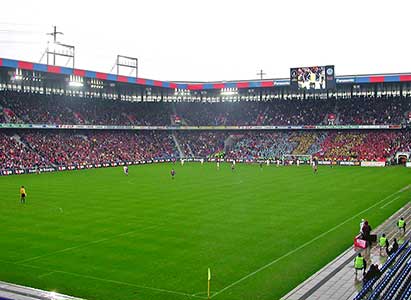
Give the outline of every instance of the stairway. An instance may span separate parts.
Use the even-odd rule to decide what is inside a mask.
[[[53,164],[50,162],[35,149],[27,142],[21,139],[22,138],[18,135],[16,134],[12,136],[12,140],[13,139],[18,143],[25,147],[25,148],[29,149],[33,152],[39,155],[39,158],[40,156],[45,163],[47,161],[48,164],[54,167],[58,167],[54,164]]]
[[[180,159],[184,159],[185,157],[184,153],[181,149],[181,147],[176,136],[175,135],[173,131],[172,136],[172,137],[179,153]]]
[[[190,145],[188,143],[186,144],[189,151],[191,157],[194,158],[195,158],[195,156]]]

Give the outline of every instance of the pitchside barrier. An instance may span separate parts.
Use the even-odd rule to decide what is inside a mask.
[[[406,125],[402,124],[398,125],[397,124],[387,125],[301,125],[279,126],[202,126],[185,126],[181,125],[165,126],[144,126],[134,125],[130,126],[114,125],[89,125],[67,124],[38,124],[6,123],[0,123],[0,128],[9,129],[59,129],[100,130],[177,130],[234,130],[238,131],[239,130],[365,130],[369,129],[392,130],[396,130],[410,128],[411,124]]]
[[[80,170],[96,168],[100,168],[115,167],[129,165],[136,165],[171,162],[176,162],[176,159],[155,159],[151,160],[130,161],[120,162],[77,165],[69,165],[53,167],[25,168],[13,168],[0,170],[0,176],[28,174],[34,174],[61,171]],[[318,161],[318,165],[327,165],[331,166],[335,165],[346,166],[379,167],[385,167],[387,163],[378,161]],[[253,160],[249,159],[240,159],[234,161],[237,163],[267,163],[267,159],[257,159]],[[204,159],[204,162],[222,162],[231,163],[235,160],[228,159],[208,158],[210,159]],[[199,158],[188,158],[183,160],[186,162],[200,162],[203,160]],[[270,165],[276,165],[278,160],[268,159]],[[311,163],[308,161],[300,161],[300,165]],[[281,161],[281,165],[292,165],[285,162]]]

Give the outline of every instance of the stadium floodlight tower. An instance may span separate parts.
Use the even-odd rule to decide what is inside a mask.
[[[47,47],[45,51],[40,59],[40,63],[46,55],[46,62],[48,66],[52,61],[52,65],[56,65],[56,57],[62,57],[69,58],[64,66],[67,66],[70,62],[72,62],[71,66],[74,70],[75,64],[75,47],[71,45],[61,43],[57,41],[57,35],[63,35],[63,32],[57,31],[57,27],[53,25],[53,32],[47,33],[47,35],[53,36],[53,43],[48,42]],[[52,60],[49,59],[52,58]]]
[[[133,74],[137,79],[138,75],[138,58],[121,55],[117,55],[116,62],[111,70],[112,72],[115,67],[118,75],[123,75],[120,72],[122,68],[125,68],[131,71],[126,75],[130,76]]]

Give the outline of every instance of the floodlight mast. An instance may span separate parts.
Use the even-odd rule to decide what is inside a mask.
[[[60,31],[57,31],[57,26],[53,26],[53,32],[47,33],[45,34],[53,37],[53,49],[49,49],[49,42],[45,51],[40,59],[40,63],[42,61],[44,56],[46,56],[46,62],[48,66],[50,63],[50,57],[51,55],[53,59],[52,61],[52,65],[56,66],[56,57],[65,57],[69,58],[65,65],[66,67],[69,63],[71,59],[72,63],[72,68],[76,67],[75,66],[75,47],[71,45],[63,44],[57,41],[57,36],[60,35],[64,35],[64,33]]]
[[[112,69],[113,70],[116,66],[117,75],[121,75],[120,72],[120,68],[123,67],[130,69],[131,69],[130,73],[128,74],[129,76],[133,74],[134,72],[134,75],[137,79],[138,75],[138,58],[134,57],[127,56],[121,55],[117,55],[115,66]]]

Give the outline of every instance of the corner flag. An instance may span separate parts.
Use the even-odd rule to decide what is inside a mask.
[[[210,289],[211,273],[210,268],[208,268],[208,292],[207,290],[208,299],[210,299]]]

